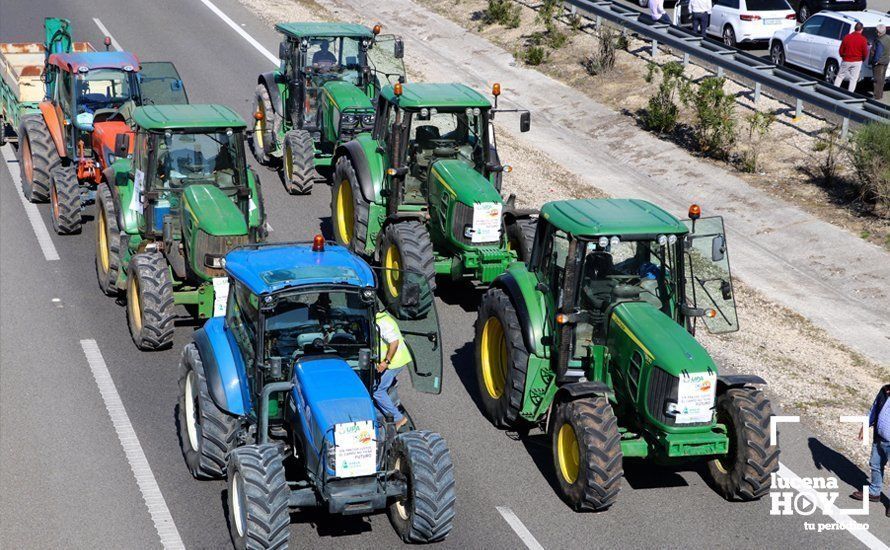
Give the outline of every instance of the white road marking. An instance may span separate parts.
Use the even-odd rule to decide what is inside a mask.
[[[111,377],[101,352],[95,340],[83,339],[80,343],[118,437],[163,546],[166,549],[184,549],[185,547],[135,432]]]
[[[93,18],[94,22],[103,34],[111,39],[111,44],[113,48],[117,51],[124,51],[120,44],[111,34],[102,22],[97,18]]]
[[[830,503],[826,502],[826,498],[813,489],[805,485],[803,481],[799,476],[780,462],[778,475],[788,480],[794,488],[809,500],[825,514],[831,517],[836,523],[848,526],[856,524],[861,527],[854,529],[845,529],[848,533],[855,537],[871,550],[888,550],[888,546],[851,517]]]
[[[529,550],[544,550],[543,546],[539,543],[531,533],[511,509],[507,507],[496,507],[497,510]]]
[[[230,18],[209,0],[202,0],[200,1],[212,11],[256,49],[265,57],[271,61],[274,65],[279,66],[280,62],[279,58],[274,55]]]
[[[772,416],[770,419],[770,445],[773,446],[777,444],[777,425],[780,423],[800,423],[800,416]]]
[[[7,144],[0,148],[15,189],[18,194],[42,252],[47,261],[55,261],[60,259],[60,258],[48,231],[35,204],[28,202],[24,195],[21,186],[21,175],[18,166],[18,161],[12,149],[11,145]]]

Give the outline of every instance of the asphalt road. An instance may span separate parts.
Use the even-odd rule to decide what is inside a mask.
[[[0,548],[144,548],[161,544],[142,494],[130,461],[122,448],[82,347],[82,340],[95,340],[180,538],[188,548],[221,548],[230,545],[224,511],[225,483],[193,481],[181,458],[174,417],[179,353],[196,324],[180,323],[172,351],[140,353],[130,341],[123,307],[99,292],[94,271],[94,224],[88,222],[82,235],[50,238],[60,259],[46,261],[9,171],[0,166]],[[806,531],[804,522],[831,523],[837,520],[817,512],[812,517],[770,515],[770,499],[752,503],[726,503],[704,483],[700,468],[673,469],[628,461],[626,479],[618,504],[604,514],[575,514],[556,495],[547,440],[539,435],[523,438],[491,428],[477,407],[471,340],[479,293],[465,288],[452,292],[439,303],[446,363],[443,395],[418,395],[403,385],[403,400],[419,426],[442,432],[451,447],[457,480],[458,510],[453,533],[439,548],[520,548],[533,537],[543,548],[670,547],[703,548],[727,547],[854,548],[863,544],[850,533]],[[75,3],[69,0],[0,0],[0,42],[40,40],[43,16],[70,17],[77,37],[101,45],[103,36],[93,19],[98,17],[120,44],[146,60],[173,60],[183,76],[193,102],[226,102],[248,119],[256,73],[270,69],[270,62],[199,0],[95,0]],[[298,548],[345,548],[390,547],[400,545],[385,515],[348,519],[303,511],[292,516],[291,545]],[[274,173],[260,168],[274,241],[305,239],[329,227],[329,190],[321,185],[311,197],[288,197]],[[848,507],[848,485],[861,485],[865,477],[858,468],[800,426],[788,424],[781,429],[782,463],[800,477],[835,476],[840,484],[840,505]],[[234,0],[217,0],[215,5],[270,51],[277,52],[277,35]],[[867,521],[873,549],[890,539],[890,523],[879,506],[872,506]],[[497,509],[510,508],[530,534],[522,540]],[[44,228],[50,227],[47,205],[37,207]]]

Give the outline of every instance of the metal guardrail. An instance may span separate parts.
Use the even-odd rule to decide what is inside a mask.
[[[890,106],[854,93],[784,67],[779,67],[767,60],[711,40],[707,40],[689,30],[677,26],[647,23],[652,20],[648,15],[629,7],[607,0],[565,0],[571,11],[594,21],[597,29],[605,20],[653,42],[653,56],[659,43],[684,53],[684,64],[691,57],[716,67],[719,77],[726,71],[754,82],[754,101],[757,102],[762,86],[796,99],[797,117],[801,114],[805,103],[826,113],[843,118],[843,130],[845,134],[850,121],[861,124],[876,122],[890,123]]]

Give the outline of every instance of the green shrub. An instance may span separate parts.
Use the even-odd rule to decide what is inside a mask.
[[[705,77],[697,87],[689,87],[683,97],[684,101],[692,107],[694,112],[694,119],[693,128],[696,141],[701,152],[714,157],[724,159],[728,157],[736,138],[735,97],[725,92],[724,87],[725,79],[716,77]]]
[[[519,58],[526,64],[532,66],[536,66],[541,64],[547,60],[550,55],[544,47],[532,44],[527,46],[522,50],[520,51]]]
[[[597,40],[597,48],[592,54],[582,58],[581,63],[588,74],[592,76],[601,75],[609,72],[614,68],[616,51],[618,47],[618,39],[621,35],[609,26],[603,26],[600,31],[596,36]]]
[[[890,217],[890,124],[884,123],[872,123],[862,127],[852,136],[852,148],[850,152],[851,160],[857,176],[859,193],[864,200],[874,205],[875,211],[878,215]]]
[[[677,102],[688,84],[683,77],[684,66],[678,62],[670,62],[661,67],[653,63],[649,63],[646,78],[646,82],[652,82],[656,73],[661,73],[662,78],[655,95],[649,99],[647,107],[642,116],[644,124],[651,130],[660,133],[670,133],[676,128],[679,115],[679,106]]]
[[[741,169],[748,172],[756,172],[760,171],[759,159],[763,144],[769,133],[771,127],[776,118],[774,113],[768,112],[768,113],[757,111],[746,117],[747,127],[747,149],[742,153],[741,160]]]
[[[824,185],[831,187],[837,183],[838,179],[838,167],[839,155],[843,150],[840,141],[840,130],[835,126],[831,126],[826,129],[821,130],[817,136],[814,145],[814,150],[824,154],[817,158],[817,164],[816,169],[821,178]]]
[[[517,28],[520,24],[521,7],[511,0],[488,0],[488,5],[486,9],[482,11],[480,19],[481,23],[480,27],[495,24],[500,24],[507,28]]]

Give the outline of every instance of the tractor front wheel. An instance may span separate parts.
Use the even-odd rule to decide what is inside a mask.
[[[559,486],[564,500],[576,511],[599,511],[607,509],[617,500],[623,475],[623,456],[621,450],[621,441],[616,418],[606,397],[595,396],[571,401],[555,404],[550,426],[553,459]]]
[[[404,477],[407,487],[406,496],[391,503],[388,509],[388,515],[398,535],[407,543],[429,543],[444,540],[452,530],[456,495],[452,460],[446,443],[439,434],[427,431],[413,431],[397,436],[393,443],[393,469]]]
[[[518,427],[525,422],[520,416],[523,401],[529,355],[522,336],[520,323],[514,307],[506,293],[497,287],[489,290],[483,295],[476,324],[475,343],[475,357],[478,386],[485,412],[494,425],[500,428],[509,428]]]
[[[273,159],[271,155],[277,148],[275,141],[277,132],[277,122],[278,118],[273,108],[268,90],[264,84],[258,84],[255,91],[255,114],[259,114],[261,118],[255,118],[254,132],[251,141],[251,148],[256,159],[261,165],[268,166],[273,164]]]
[[[361,254],[365,252],[367,238],[369,214],[369,204],[364,198],[360,190],[355,170],[350,159],[344,156],[339,158],[336,163],[334,181],[332,188],[331,208],[333,233],[337,243],[349,248],[354,252]]]
[[[237,419],[221,410],[214,402],[209,393],[203,363],[195,343],[189,343],[183,350],[180,366],[180,396],[178,412],[180,443],[187,466],[194,477],[198,479],[225,479],[228,456],[237,444],[236,440],[239,424]]]
[[[132,256],[128,270],[127,291],[127,311],[128,323],[133,341],[140,350],[150,351],[168,348],[172,345],[174,329],[174,303],[173,288],[166,260],[162,254],[155,252],[145,252]]]
[[[727,455],[708,461],[708,472],[715,488],[726,500],[756,500],[768,493],[771,481],[771,474],[779,469],[779,445],[770,445],[770,420],[772,413],[770,401],[760,390],[743,387],[729,389],[717,398],[716,409],[717,422],[726,426],[729,439],[729,446]]]
[[[56,168],[51,175],[50,195],[52,215],[52,225],[57,234],[63,235],[80,233],[82,225],[82,202],[80,185],[74,167],[69,165]]]
[[[426,314],[432,305],[433,299],[432,292],[435,288],[435,263],[432,244],[427,228],[418,221],[411,220],[389,225],[384,232],[379,252],[383,271],[382,275],[384,295],[388,308],[401,318],[419,318]],[[414,296],[404,291],[406,280],[414,279],[421,287],[419,296]]]
[[[121,237],[113,198],[107,185],[101,183],[97,191],[96,204],[96,258],[95,263],[98,282],[103,293],[109,296],[117,295],[118,290],[116,285],[120,268],[120,245]]]
[[[315,155],[314,144],[310,133],[304,130],[293,130],[286,133],[284,147],[282,168],[283,176],[288,193],[304,195],[311,194],[314,182],[319,176],[315,166]]]
[[[535,236],[537,219],[533,218],[518,218],[507,224],[506,229],[508,248],[516,251],[519,260],[528,263],[530,258]]]
[[[228,492],[229,526],[233,544],[236,549],[286,549],[288,545],[290,516],[288,507],[290,491],[287,482],[283,460],[285,455],[284,447],[276,443],[243,446],[231,452],[228,465]]]
[[[53,171],[59,166],[61,161],[57,149],[41,114],[22,116],[19,131],[19,161],[21,172],[21,182],[23,193],[28,200],[35,203],[48,201],[49,197],[50,178]]]

